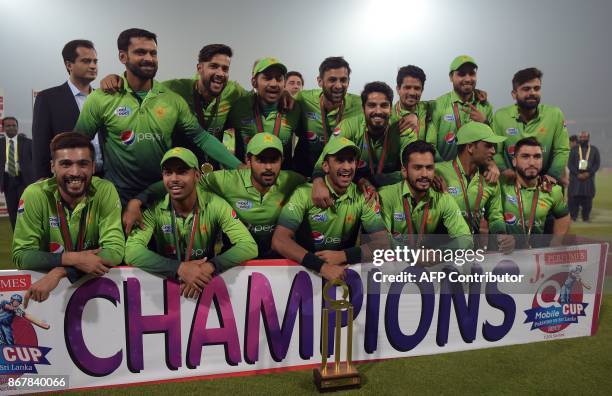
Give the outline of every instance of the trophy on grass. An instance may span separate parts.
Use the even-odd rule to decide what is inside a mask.
[[[321,366],[313,370],[315,384],[320,392],[359,387],[361,383],[360,375],[352,363],[352,343],[353,321],[353,308],[348,299],[349,292],[347,284],[341,280],[335,280],[331,282],[327,282],[323,289],[323,296],[329,307],[322,310],[322,359]],[[334,364],[330,366],[327,364],[329,328],[329,314],[330,308],[335,314],[335,341]],[[341,363],[341,319],[343,310],[347,311],[347,341],[346,362]],[[334,286],[340,286],[342,289],[342,300],[332,299],[329,295],[329,290]]]

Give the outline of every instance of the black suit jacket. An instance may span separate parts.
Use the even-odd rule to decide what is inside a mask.
[[[36,180],[51,176],[50,165],[50,143],[53,137],[58,134],[63,132],[72,131],[78,119],[80,113],[77,103],[67,82],[62,85],[50,88],[42,91],[37,95],[34,106],[32,133],[32,141],[33,173]]]
[[[22,134],[17,135],[17,146],[19,166],[19,175],[23,184],[27,185],[31,184],[34,180],[32,169],[32,140]],[[3,136],[0,140],[0,186],[4,187],[6,172],[5,174],[6,154],[6,147],[7,139]]]

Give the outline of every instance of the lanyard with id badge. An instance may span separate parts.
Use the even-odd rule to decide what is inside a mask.
[[[588,168],[588,161],[590,153],[591,147],[589,143],[586,154],[586,156],[583,160],[582,150],[582,148],[580,145],[578,146],[579,158],[578,170],[582,171],[586,171]]]

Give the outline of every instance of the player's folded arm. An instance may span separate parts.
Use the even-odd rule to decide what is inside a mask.
[[[101,184],[97,193],[104,197],[101,201],[100,206],[100,211],[98,219],[99,234],[99,240],[98,245],[102,250],[97,255],[109,261],[113,266],[118,265],[123,261],[125,250],[125,240],[122,225],[120,200],[117,191],[110,182]]]

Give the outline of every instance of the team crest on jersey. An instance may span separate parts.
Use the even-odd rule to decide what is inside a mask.
[[[171,234],[173,231],[172,225],[170,224],[163,224],[161,228],[162,232],[165,234]]]
[[[394,212],[393,215],[393,219],[396,221],[404,221],[405,219],[405,214],[402,212]]]
[[[453,186],[449,186],[448,189],[448,193],[449,193],[454,196],[457,196],[459,191],[458,192],[458,188]]]
[[[50,218],[49,216],[49,224],[51,228],[58,228],[59,226],[59,218],[55,216],[51,216]]]
[[[126,106],[120,106],[115,109],[114,114],[118,117],[128,117],[132,113],[132,109],[130,107]]]
[[[313,214],[311,217],[314,222],[325,222],[329,219],[328,218],[327,214],[323,213],[319,213],[321,214]]]
[[[321,116],[318,113],[314,112],[307,112],[306,115],[307,118],[311,120],[317,121],[321,120]]]
[[[239,200],[237,201],[236,202],[236,207],[239,209],[244,210],[248,210],[253,208],[253,202],[248,200]]]
[[[517,197],[513,195],[507,194],[506,195],[506,200],[514,205],[517,205]]]
[[[511,136],[515,136],[518,135],[518,131],[517,128],[511,127],[506,129],[506,133]]]
[[[135,132],[131,131],[125,131],[120,134],[120,138],[121,142],[125,145],[129,145],[133,144],[136,139],[136,135]]]
[[[167,111],[165,107],[162,107],[160,106],[155,108],[155,113],[157,117],[161,119],[162,118],[166,115]]]
[[[25,209],[25,201],[22,199],[20,199],[18,204],[17,213],[19,214],[23,214]]]
[[[443,119],[446,121],[450,122],[454,122],[455,120],[455,118],[453,114],[447,114],[445,115],[444,115]]]
[[[588,303],[583,302],[584,296],[583,286],[585,286],[581,277],[582,269],[582,265],[577,265],[568,272],[558,273],[550,277],[541,284],[534,297],[532,303],[532,308],[524,311],[526,315],[525,324],[530,323],[531,327],[530,330],[539,330],[548,334],[560,332],[572,324],[578,323],[579,317],[585,317]]]
[[[60,254],[64,252],[64,247],[60,244],[55,242],[51,242],[49,245],[49,252],[55,254]]]

